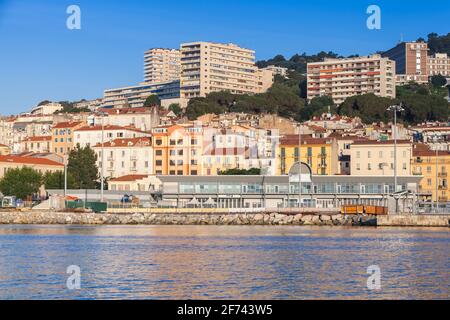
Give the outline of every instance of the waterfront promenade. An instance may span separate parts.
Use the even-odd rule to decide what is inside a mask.
[[[0,224],[34,224],[51,225],[55,224],[70,225],[269,225],[322,226],[376,226],[383,227],[396,226],[445,227],[449,227],[450,215],[394,215],[380,216],[363,214],[353,215],[345,215],[338,213],[333,214],[329,213],[316,214],[312,213],[283,214],[274,212],[270,213],[195,213],[187,211],[185,212],[169,213],[169,211],[156,213],[135,212],[121,213],[107,213],[103,214],[70,212],[38,211],[10,211],[0,212]]]

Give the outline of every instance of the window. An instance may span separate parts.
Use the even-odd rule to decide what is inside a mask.
[[[162,160],[156,160],[155,162],[156,166],[162,166]]]
[[[160,139],[156,140],[156,145],[162,145],[162,141],[163,140]]]
[[[356,158],[360,158],[360,151],[357,151],[356,154]]]
[[[360,168],[360,163],[357,163],[356,166],[356,170],[358,170],[359,172]]]
[[[383,158],[383,151],[379,151],[379,158]]]
[[[162,156],[162,150],[156,150],[155,153],[156,156]]]

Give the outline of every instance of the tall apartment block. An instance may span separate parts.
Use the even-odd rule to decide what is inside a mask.
[[[441,75],[446,77],[450,77],[450,57],[445,53],[436,53],[435,55],[431,56],[428,57],[428,74],[431,76],[437,75]]]
[[[424,42],[401,42],[395,47],[383,53],[382,56],[395,61],[396,65],[396,80],[398,84],[406,83],[410,81],[414,81],[418,83],[428,83],[428,44]]]
[[[255,63],[255,53],[253,50],[242,48],[234,44],[223,44],[208,42],[194,42],[181,44],[181,76],[180,81],[181,91],[180,95],[182,99],[190,99],[196,97],[203,97],[212,92],[221,91],[228,91],[235,94],[252,94],[266,91],[272,85],[274,75],[271,70],[259,70]]]
[[[309,63],[307,66],[307,96],[309,101],[315,97],[327,95],[331,97],[335,103],[342,103],[347,97],[369,93],[373,93],[378,96],[394,98],[396,93],[395,88],[395,62],[387,58],[383,58],[379,55],[371,55],[373,56],[341,59],[326,59],[322,62]]]
[[[179,80],[180,74],[180,51],[176,49],[153,48],[145,52],[144,57],[144,81],[150,83],[170,82],[171,81]]]

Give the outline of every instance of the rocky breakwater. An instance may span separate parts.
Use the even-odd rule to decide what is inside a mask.
[[[303,214],[289,215],[276,213],[228,214],[159,214],[145,213],[123,214],[105,214],[83,213],[41,211],[19,212],[12,212],[0,212],[0,224],[40,224],[44,225],[51,224],[92,225],[294,225],[317,226],[375,226],[377,221],[376,216],[366,215],[346,215],[337,214],[333,215],[327,214],[318,215],[308,214]]]

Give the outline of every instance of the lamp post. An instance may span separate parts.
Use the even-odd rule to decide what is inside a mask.
[[[302,204],[302,172],[301,174],[302,166],[301,153],[302,137],[301,122],[299,125],[299,146],[298,150],[299,164],[299,209],[301,212]]]
[[[435,158],[436,158],[435,163],[435,172],[436,170],[435,176],[436,180],[435,187],[435,191],[436,201],[435,212],[438,213],[439,211],[439,204],[438,193],[439,187],[438,168],[438,147],[436,143],[438,140],[438,135],[436,134],[434,135],[433,136],[433,142],[435,142],[435,153],[436,151]]]
[[[101,187],[101,197],[100,201],[103,202],[104,200],[104,116],[107,115],[105,112],[101,112],[97,114],[100,116],[101,122],[101,157],[100,161],[101,165],[100,171]]]
[[[395,194],[397,191],[397,130],[397,112],[401,112],[405,110],[404,109],[402,103],[399,104],[401,105],[393,105],[387,108],[387,111],[393,111],[394,115],[394,135],[393,133],[394,139],[394,188],[395,208],[395,212],[397,215],[398,211],[398,200],[399,199],[395,198]]]

